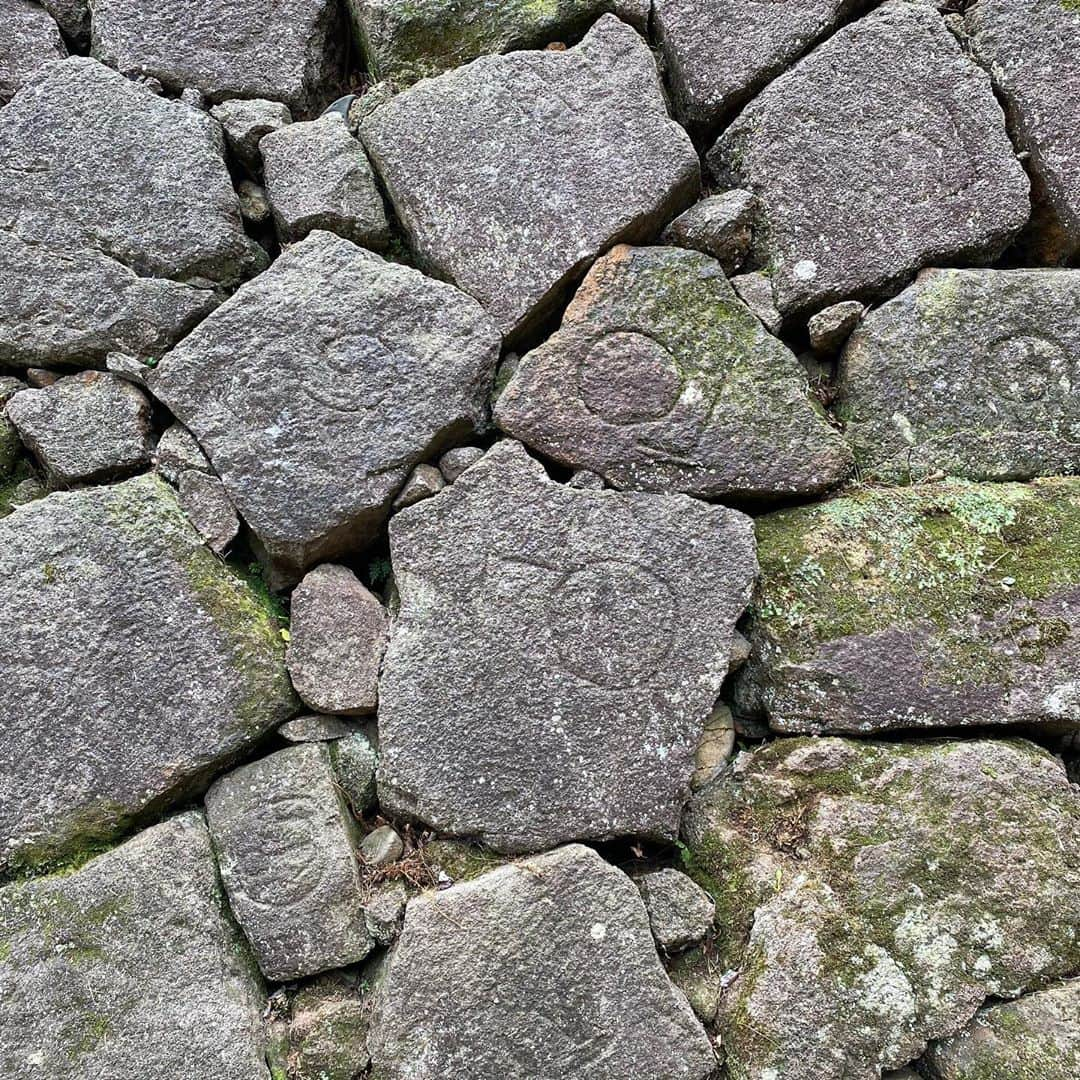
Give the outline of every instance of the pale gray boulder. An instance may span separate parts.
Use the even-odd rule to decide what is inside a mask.
[[[885,292],[923,266],[937,262],[993,261],[1029,220],[1029,182],[1015,155],[987,75],[966,57],[938,13],[929,5],[891,1],[841,30],[763,90],[725,131],[708,156],[713,172],[723,184],[751,189],[760,204],[752,256],[758,266],[767,267],[777,306],[784,315],[804,314],[840,300],[865,298]]]
[[[716,906],[712,898],[697,883],[680,871],[668,868],[643,875],[636,882],[647,910],[653,935],[658,945],[665,951],[677,952],[701,941],[712,927]]]
[[[682,497],[577,490],[552,482],[517,442],[502,441],[438,497],[396,514],[390,525],[391,552],[400,599],[380,682],[380,800],[383,808],[427,823],[448,835],[477,836],[501,852],[536,850],[574,838],[673,837],[693,767],[694,751],[727,670],[734,623],[744,608],[756,569],[751,521],[739,512]]]
[[[207,545],[215,553],[222,556],[239,534],[240,523],[234,507],[220,479],[201,471],[192,469],[182,473],[179,478],[178,493],[180,505]]]
[[[767,716],[773,729],[789,732],[870,733],[887,730],[1035,724],[1052,733],[1080,730],[1080,545],[1080,478],[1056,478],[1024,484],[978,484],[954,481],[892,489],[870,485],[823,503],[784,510],[754,519],[761,573],[750,613],[751,658],[736,678],[737,712]]]
[[[925,273],[902,294],[870,313],[849,341],[840,362],[836,407],[865,476],[888,481],[917,481],[936,473],[976,480],[1023,480],[1042,475],[1074,474],[1080,466],[1080,270],[939,270]]]
[[[649,0],[528,0],[500,0],[499,4],[484,0],[346,0],[371,74],[401,87],[460,66],[483,55],[519,49],[541,48],[554,41],[566,42],[579,37],[597,17],[611,11],[643,33],[647,31],[650,11]]]
[[[207,5],[203,0],[160,0],[150,6],[137,0],[92,0],[92,55],[127,75],[156,77],[167,90],[195,87],[215,102],[234,97],[281,100],[301,117],[315,113],[336,94],[344,73],[347,37],[339,5],[330,0],[277,0],[271,7],[224,2]]]
[[[62,858],[197,790],[213,773],[294,712],[295,704],[285,671],[277,623],[253,591],[204,547],[164,481],[147,475],[110,487],[54,494],[22,507],[0,521],[0,616],[4,643],[0,663],[0,870]]]
[[[293,746],[237,769],[217,781],[206,794],[207,816],[230,906],[247,937],[262,972],[273,981],[284,981],[359,962],[374,946],[364,924],[357,865],[353,849],[353,830],[346,805],[336,788],[328,747],[321,742]]]
[[[477,303],[454,288],[372,254],[339,237],[319,231],[287,250],[268,271],[243,287],[164,359],[149,378],[151,389],[196,436],[262,548],[275,584],[295,582],[310,565],[370,542],[388,516],[392,500],[415,465],[466,436],[482,422],[499,347],[498,334]]]
[[[73,872],[0,888],[0,1003],[0,1067],[6,1076],[42,1080],[141,1080],[188,1075],[226,1080],[267,1080],[261,1017],[266,999],[244,942],[227,912],[203,815],[190,812],[153,827]]]
[[[223,101],[211,107],[210,115],[220,123],[229,149],[237,163],[244,167],[253,176],[261,176],[262,169],[261,140],[265,136],[279,130],[292,123],[292,116],[289,107],[281,102],[262,99],[249,99],[235,98]]]
[[[382,604],[347,567],[326,563],[310,571],[293,591],[291,601],[290,641],[285,661],[295,689],[306,705],[317,712],[330,714],[363,715],[376,712],[379,672],[386,645],[387,617]]]
[[[153,456],[154,465],[166,480],[178,486],[180,478],[185,471],[194,470],[209,474],[213,472],[209,462],[194,436],[180,424],[174,423],[165,430],[159,440]]]
[[[532,1080],[706,1080],[717,1064],[707,1037],[682,995],[672,986],[659,961],[642,901],[631,881],[590,849],[574,845],[497,869],[446,891],[421,894],[408,903],[403,931],[378,994],[368,1045],[378,1080],[440,1080],[452,1076],[481,1080],[528,1077]]]
[[[36,73],[44,64],[67,56],[67,49],[61,37],[55,21],[45,9],[31,0],[0,0],[0,23],[4,28],[4,34],[0,38],[0,104],[8,101],[27,79]]]
[[[593,258],[615,242],[648,240],[697,195],[700,181],[698,158],[686,133],[668,117],[662,87],[650,49],[632,28],[610,15],[601,19],[578,46],[566,51],[522,52],[482,59],[397,95],[363,121],[360,133],[418,258],[437,276],[450,280],[482,302],[505,335],[520,335],[546,315]]]
[[[753,222],[756,200],[750,192],[734,189],[705,199],[689,209],[667,226],[660,238],[662,243],[691,249],[705,253],[720,262],[726,274],[731,275],[737,272],[751,246]]]
[[[1018,147],[1029,154],[1028,162],[1035,181],[1035,250],[1039,260],[1063,261],[1080,251],[1080,61],[1080,9],[1073,0],[1033,0],[1024,4],[1011,0],[981,0],[966,11],[965,28],[974,56],[986,67],[1006,105],[1013,137]]]
[[[365,864],[372,867],[384,867],[398,861],[404,852],[403,841],[393,826],[383,825],[373,830],[364,837],[360,845],[360,856]]]
[[[684,248],[617,248],[596,263],[567,311],[560,331],[522,358],[494,409],[495,422],[505,431],[564,465],[594,471],[615,487],[708,497],[777,497],[818,493],[841,482],[853,468],[850,451],[810,397],[804,369],[784,344],[770,336],[734,292],[719,263],[705,255]]]
[[[932,1046],[923,1059],[922,1066],[929,1080],[983,1080],[989,1076],[1016,1080],[1072,1080],[1080,1074],[1080,980],[1073,980],[1054,987],[1034,992],[1017,1000],[989,1006],[979,1011],[968,1027],[956,1035]]]
[[[866,307],[858,301],[842,301],[820,311],[808,321],[807,329],[813,351],[820,357],[828,357],[836,353],[845,343],[860,323],[866,312]]]
[[[150,439],[151,409],[147,395],[135,385],[115,375],[98,371],[87,371],[58,380],[40,389],[28,388],[12,396],[6,406],[7,416],[39,463],[51,488],[123,478],[149,465],[152,447]]]
[[[738,758],[733,768],[691,802],[683,827],[687,861],[700,882],[713,890],[718,904],[717,969],[728,972],[717,1018],[730,1076],[792,1080],[872,1080],[913,1060],[930,1042],[962,1029],[988,997],[1010,997],[1078,970],[1080,934],[1080,789],[1070,784],[1060,760],[1024,740],[966,740],[877,744],[832,738],[779,740]],[[981,1077],[1041,1076],[990,1070]]]
[[[331,113],[309,122],[291,124],[263,137],[259,144],[264,164],[265,183],[280,240],[284,243],[297,241],[315,229],[329,230],[368,248],[384,248],[392,238],[385,208],[364,148],[349,131],[342,115]]]

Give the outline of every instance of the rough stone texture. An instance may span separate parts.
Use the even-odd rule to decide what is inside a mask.
[[[866,311],[865,306],[857,301],[843,301],[828,307],[811,318],[808,323],[807,329],[812,347],[819,356],[830,356],[841,348],[860,323]]]
[[[241,213],[245,220],[256,226],[265,224],[270,222],[272,217],[272,209],[268,194],[264,187],[249,180],[243,180],[236,186]]]
[[[390,242],[391,234],[382,197],[377,188],[373,172],[363,147],[349,131],[342,115],[331,113],[311,122],[291,124],[265,136],[259,144],[263,159],[266,185],[279,237],[283,243],[301,239],[314,229],[329,230],[366,247],[383,248]]]
[[[186,1075],[227,1080],[267,1080],[261,1026],[262,990],[240,935],[227,916],[207,829],[200,813],[187,813],[150,829],[70,875],[49,877],[0,889],[0,1003],[0,1068],[5,1076],[41,1080],[129,1080]]]
[[[250,943],[261,971],[272,980],[285,981],[360,961],[373,946],[364,926],[351,826],[345,804],[336,790],[328,747],[318,742],[292,746],[234,771],[213,784],[206,797],[208,820],[230,905]]]
[[[755,521],[762,574],[751,611],[754,653],[738,680],[736,692],[745,712],[763,708],[775,730],[851,732],[974,725],[1037,724],[1054,731],[1080,726],[1080,638],[1080,479],[1055,479],[1026,484],[975,485],[957,481],[896,490],[867,488],[833,501],[760,517]]]
[[[784,315],[800,314],[837,301],[878,294],[924,265],[957,260],[993,260],[1029,217],[1028,179],[1015,157],[987,76],[965,56],[938,13],[929,4],[889,3],[840,31],[769,86],[738,116],[709,154],[710,165],[723,184],[748,188],[758,196],[760,215],[754,234],[754,257],[769,269],[777,306]]]
[[[703,252],[716,259],[723,267],[726,274],[734,274],[740,267],[751,245],[754,210],[756,201],[751,193],[737,189],[705,199],[677,218],[663,232],[660,242]]]
[[[484,452],[481,448],[473,446],[463,446],[454,448],[441,456],[439,460],[439,468],[446,483],[453,483],[469,468],[476,463],[484,456]]]
[[[418,256],[436,275],[450,280],[482,302],[504,334],[520,334],[543,318],[589,262],[613,242],[646,240],[697,195],[700,165],[689,138],[668,116],[654,58],[639,34],[613,16],[604,16],[577,47],[563,52],[523,52],[481,60],[401,93],[364,120],[360,133]]]
[[[51,14],[61,30],[81,47],[87,45],[89,41],[90,19],[88,0],[42,0],[42,6]]]
[[[352,972],[332,972],[300,987],[290,1000],[288,1017],[269,1024],[268,1059],[275,1080],[353,1080],[364,1075],[370,1059],[366,1049],[369,1010],[360,978]]]
[[[404,850],[401,838],[392,826],[385,825],[377,828],[365,836],[360,846],[360,854],[364,862],[369,866],[380,867],[386,866],[400,860]]]
[[[357,818],[376,801],[376,773],[378,762],[377,745],[368,732],[358,732],[334,742],[330,748],[331,758],[335,771],[337,785]]]
[[[40,389],[24,389],[7,401],[6,414],[43,469],[51,487],[65,487],[123,477],[149,465],[151,453],[150,433],[151,411],[147,396],[131,383],[112,374],[92,371],[64,378]]]
[[[365,544],[377,534],[412,466],[467,435],[482,419],[498,352],[498,335],[477,304],[451,286],[425,278],[415,270],[387,262],[341,238],[318,232],[292,247],[265,273],[243,287],[164,359],[150,377],[151,389],[196,436],[225,484],[237,509],[259,540],[276,583],[296,581],[311,564]]]
[[[968,1028],[960,1034],[932,1047],[922,1062],[930,1080],[984,1080],[988,1077],[1007,1077],[1011,1080],[1072,1080],[1080,1074],[1080,979],[1018,999],[981,1010]]]
[[[412,472],[393,503],[393,510],[403,509],[438,494],[447,485],[442,473],[436,466],[428,464],[419,464]]]
[[[0,618],[4,648],[0,658],[0,869],[61,857],[126,827],[132,818],[184,795],[212,771],[290,715],[295,706],[283,664],[277,626],[253,592],[203,546],[165,483],[148,475],[111,487],[56,494],[23,507],[0,521]]]
[[[413,0],[346,0],[365,56],[374,78],[389,80],[399,88],[460,66],[486,54],[503,53],[517,49],[537,49],[555,40],[566,41],[580,36],[593,21],[606,12],[613,12],[645,33],[650,13],[650,0],[523,0]]]
[[[375,887],[364,899],[364,909],[365,921],[368,931],[376,942],[383,946],[390,946],[400,934],[409,893],[404,883],[399,880],[389,880]]]
[[[736,293],[771,334],[779,334],[783,325],[783,317],[775,305],[772,287],[768,278],[759,271],[739,275],[731,279],[731,284]]]
[[[0,280],[6,300],[0,318],[0,366],[71,364],[90,367],[114,349],[140,356],[156,356],[216,305],[213,293],[199,285],[234,282],[265,264],[265,252],[244,235],[236,197],[224,162],[219,128],[209,117],[178,102],[167,101],[90,59],[75,57],[48,65],[0,113],[0,256]]]
[[[262,159],[260,144],[263,137],[292,123],[292,115],[288,106],[276,101],[261,99],[229,99],[210,108],[210,115],[221,124],[228,148],[237,162],[255,176],[261,175]]]
[[[291,606],[291,637],[286,660],[292,682],[302,700],[313,710],[330,714],[362,715],[376,712],[379,671],[386,645],[387,617],[382,604],[347,567],[325,564],[309,572],[293,592]]]
[[[222,482],[216,477],[197,470],[189,470],[181,474],[179,481],[179,501],[183,509],[209,548],[219,555],[223,554],[237,537],[240,527],[239,520]]]
[[[286,722],[279,727],[278,734],[288,741],[297,743],[330,741],[348,737],[356,730],[350,722],[335,716],[305,715]]]
[[[711,928],[715,912],[715,902],[701,887],[685,874],[673,869],[663,869],[643,876],[636,881],[647,910],[653,935],[660,947],[667,951],[676,952],[701,941]]]
[[[728,117],[754,92],[867,3],[862,0],[802,0],[798,3],[769,3],[762,0],[655,0],[653,7],[655,26],[673,89],[676,109],[682,122],[696,129],[710,128]]]
[[[926,273],[902,294],[869,314],[847,345],[840,364],[838,410],[865,476],[894,481],[919,480],[935,472],[977,480],[1021,480],[1040,475],[1073,474],[1080,468],[1080,271],[1028,270],[945,270]]]
[[[233,97],[282,100],[300,115],[310,115],[335,96],[343,75],[347,35],[334,0],[276,0],[271,6],[226,2],[208,6],[203,0],[161,0],[149,6],[139,0],[92,0],[92,54],[126,74],[151,76],[168,89],[197,88],[214,102]]]
[[[527,1075],[532,1080],[704,1080],[716,1067],[710,1043],[683,997],[671,985],[658,960],[642,901],[631,881],[589,849],[574,845],[496,870],[444,892],[423,894],[408,903],[404,929],[379,992],[369,1043],[377,1080],[436,1080],[455,1075],[481,1080]]]
[[[178,484],[181,476],[185,471],[191,470],[212,473],[211,465],[193,435],[180,424],[172,424],[163,433],[154,452],[154,464],[164,477],[171,483]]]
[[[0,375],[0,482],[5,481],[14,471],[22,456],[23,446],[17,429],[7,417],[6,405],[14,395],[26,389],[26,384],[13,377]]]
[[[691,789],[695,791],[703,787],[721,771],[732,754],[735,746],[735,730],[734,721],[730,708],[718,702],[706,724],[695,755],[695,768],[691,780]]]
[[[768,333],[735,294],[718,263],[704,254],[677,248],[618,248],[595,264],[565,315],[561,330],[523,358],[495,406],[498,426],[560,463],[601,473],[612,486],[703,496],[763,497],[817,493],[842,481],[851,470],[851,452],[810,401],[805,373],[792,353]]]
[[[4,27],[4,33],[0,40],[0,105],[9,100],[25,81],[49,61],[65,58],[67,51],[54,20],[45,9],[30,0],[0,0],[0,22]]]
[[[1080,10],[1072,0],[982,0],[968,9],[965,23],[975,57],[985,65],[1006,104],[1014,139],[1018,147],[1030,154],[1029,166],[1035,178],[1037,256],[1057,262],[1080,250],[1080,68],[1075,60],[1080,52]]]
[[[567,839],[633,835],[672,838],[688,786],[695,748],[726,671],[734,622],[744,608],[756,567],[749,519],[734,511],[676,496],[580,491],[555,484],[518,444],[506,440],[437,498],[397,514],[390,523],[391,552],[400,600],[380,683],[380,803],[452,835],[479,836],[500,851],[546,848]]]
[[[717,899],[721,969],[733,969],[718,1017],[730,1075],[738,1080],[870,1080],[915,1058],[928,1042],[955,1031],[970,1019],[987,996],[1013,996],[1028,986],[1080,970],[1080,791],[1069,784],[1060,760],[1022,740],[871,744],[839,739],[779,741],[739,758],[733,770],[692,801],[683,829],[695,874]]]
[[[105,358],[105,367],[107,371],[116,376],[141,388],[145,388],[145,379],[150,369],[146,363],[136,357],[120,352],[110,352]]]

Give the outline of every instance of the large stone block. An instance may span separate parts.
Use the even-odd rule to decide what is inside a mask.
[[[0,0],[0,20],[4,27],[4,34],[0,41],[0,104],[8,101],[24,82],[47,62],[66,57],[67,51],[56,24],[51,15],[43,8],[30,0]]]

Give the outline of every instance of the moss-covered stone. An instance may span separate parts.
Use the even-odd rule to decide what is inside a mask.
[[[742,708],[763,710],[777,730],[854,732],[892,728],[1025,723],[1068,731],[1080,725],[1080,638],[1080,478],[1051,478],[1024,485],[945,482],[906,489],[856,488],[842,498],[761,517],[755,522],[762,575],[751,610],[754,652],[737,689]]]
[[[718,1019],[732,1080],[777,1076],[789,1080],[877,1080],[880,1070],[899,1067],[918,1055],[927,1042],[964,1025],[987,996],[1011,996],[1049,979],[1080,973],[1080,791],[1069,784],[1060,760],[1022,740],[874,744],[833,738],[783,740],[746,755],[691,803],[684,830],[688,867],[716,899],[721,966],[732,969]]]

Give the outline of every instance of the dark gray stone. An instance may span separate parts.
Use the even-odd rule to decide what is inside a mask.
[[[511,1075],[541,1080],[705,1080],[717,1066],[709,1040],[684,999],[672,986],[657,957],[644,907],[632,881],[589,849],[574,845],[494,870],[469,883],[418,896],[409,902],[403,931],[376,999],[376,1010],[368,1044],[379,1080],[434,1080],[467,1075],[473,1080],[500,1080]]]
[[[54,488],[121,478],[149,465],[151,454],[150,430],[151,410],[147,397],[137,386],[112,374],[89,370],[60,380],[42,388],[21,390],[6,403],[7,415],[41,466],[50,485]]]
[[[716,906],[711,896],[683,872],[669,868],[649,873],[637,879],[637,884],[647,910],[653,935],[658,945],[666,951],[677,952],[701,941],[712,927]]]
[[[282,100],[301,116],[315,114],[335,96],[343,76],[347,37],[338,5],[331,0],[278,0],[270,7],[220,0],[209,5],[202,0],[161,0],[149,6],[137,0],[92,0],[92,54],[128,75],[146,75],[157,79],[170,91],[194,86],[215,102],[234,97]]]
[[[169,486],[148,475],[110,487],[55,494],[20,508],[0,522],[0,620],[4,644],[0,664],[0,870],[62,857],[126,827],[132,821],[192,792],[207,776],[294,712],[276,623],[250,588],[207,550],[179,507]]]
[[[751,246],[753,220],[756,201],[751,193],[739,189],[735,189],[705,199],[677,218],[665,229],[660,242],[702,252],[717,260],[729,276],[737,272]]]
[[[369,732],[357,732],[332,743],[330,750],[338,787],[344,796],[355,816],[359,818],[376,801],[376,773],[378,762],[377,745]]]
[[[188,813],[149,829],[71,874],[48,877],[0,889],[0,1003],[0,1067],[6,1076],[40,1080],[139,1080],[190,1075],[225,1080],[267,1080],[260,1016],[266,1001],[243,940],[228,916],[202,814]]]
[[[544,317],[590,261],[613,243],[648,239],[693,199],[699,188],[699,163],[689,138],[668,116],[654,58],[639,34],[613,16],[604,16],[577,47],[561,52],[525,52],[486,58],[401,93],[362,121],[361,135],[418,257],[438,276],[450,280],[482,302],[504,334],[519,335]]]
[[[408,887],[400,880],[387,880],[376,886],[365,896],[364,903],[365,922],[369,933],[381,946],[389,946],[396,940],[400,933],[409,895]]]
[[[0,24],[5,28],[0,40],[0,105],[9,100],[29,77],[34,75],[44,64],[67,56],[67,51],[54,20],[44,8],[30,0],[0,0]]]
[[[723,134],[708,157],[720,182],[752,190],[760,207],[752,257],[768,269],[777,307],[785,316],[808,313],[840,300],[865,298],[886,292],[922,266],[944,261],[992,261],[1026,223],[1029,215],[1028,180],[1007,137],[1004,118],[985,73],[967,58],[937,12],[929,4],[889,3],[841,30],[762,91]]]
[[[217,554],[222,556],[239,534],[240,523],[231,501],[220,479],[197,470],[188,470],[181,474],[179,481],[179,503],[209,548]]]
[[[618,248],[595,264],[565,315],[562,328],[541,346],[524,356],[497,402],[494,418],[502,429],[560,463],[597,472],[615,487],[712,497],[778,497],[819,492],[840,483],[853,468],[849,449],[810,399],[805,372],[791,352],[768,333],[736,295],[718,263],[703,254],[679,248]]]
[[[736,681],[737,713],[767,715],[771,726],[780,731],[866,733],[889,730],[1013,724],[1040,725],[1052,733],[1080,729],[1080,478],[1059,478],[1020,484],[977,484],[955,481],[897,489],[868,486],[827,502],[782,511],[754,519],[762,573],[751,609],[752,656]]]
[[[373,948],[364,924],[352,829],[347,809],[336,788],[328,747],[320,742],[293,746],[236,770],[216,782],[206,795],[207,816],[230,905],[252,946],[259,967],[270,980],[283,981],[358,962]]]
[[[301,239],[314,229],[326,229],[369,248],[384,248],[392,237],[382,198],[376,185],[373,172],[363,147],[349,131],[344,117],[329,113],[312,122],[291,124],[265,136],[259,144],[263,160],[266,186],[279,236],[283,243]]]
[[[873,1080],[920,1055],[927,1043],[965,1026],[987,997],[1011,997],[1079,968],[1080,789],[1070,785],[1060,760],[1024,740],[966,740],[878,744],[839,739],[782,739],[739,757],[733,768],[691,802],[683,826],[689,861],[718,902],[717,967],[728,972],[717,1021],[730,1076],[798,1080]],[[990,1070],[979,1078],[1044,1075]]]
[[[415,270],[384,260],[336,236],[319,232],[288,249],[268,271],[243,287],[164,359],[149,378],[152,390],[197,437],[225,484],[236,508],[260,542],[275,584],[297,581],[308,566],[370,542],[385,521],[393,499],[414,465],[463,437],[484,420],[487,397],[498,353],[498,334],[477,303],[451,286],[428,279]]]
[[[611,11],[643,32],[647,30],[650,11],[649,0],[527,0],[500,0],[499,4],[484,0],[346,0],[367,62],[375,78],[388,80],[400,87],[466,64],[482,55],[543,47],[553,41],[567,41],[579,36],[598,16]]]
[[[577,490],[552,482],[517,442],[502,441],[440,496],[395,515],[390,526],[391,551],[400,599],[380,683],[380,799],[383,807],[426,822],[445,834],[481,837],[499,851],[546,848],[569,838],[631,835],[672,838],[687,789],[696,746],[727,669],[733,627],[746,602],[755,570],[751,521],[740,513],[681,497]]]
[[[678,115],[685,124],[695,128],[710,128],[731,115],[748,97],[867,3],[862,0],[801,0],[797,3],[756,0],[654,0],[653,11],[656,29],[671,81]]]
[[[262,162],[260,143],[263,137],[292,123],[292,115],[288,106],[280,102],[262,99],[237,99],[225,100],[210,109],[210,115],[221,124],[228,147],[236,161],[255,177],[261,174]]]
[[[23,446],[17,430],[7,417],[6,405],[13,396],[26,388],[26,384],[13,377],[0,375],[0,483],[5,482],[14,471],[22,456]]]
[[[66,34],[81,48],[89,44],[90,18],[88,0],[42,0],[42,6],[51,14],[61,30]]]
[[[237,186],[237,193],[241,213],[245,220],[255,225],[262,225],[267,223],[271,220],[273,212],[267,191],[264,187],[249,180],[242,180]]]
[[[1074,980],[1055,987],[1038,991],[1012,1002],[1001,1003],[982,1009],[962,1032],[931,1047],[922,1063],[928,1080],[983,1080],[994,1077],[1040,1080],[1072,1080],[1080,1074],[1080,981]]]
[[[1080,62],[1080,10],[1072,0],[1032,0],[1023,4],[1010,0],[981,0],[967,9],[965,27],[975,57],[985,65],[1006,104],[1015,143],[1029,154],[1028,164],[1035,179],[1036,223],[1036,255],[1042,260],[1062,261],[1080,250]]]
[[[840,362],[838,407],[864,476],[889,481],[917,481],[935,473],[977,480],[1022,480],[1041,475],[1074,474],[1080,466],[1080,270],[943,270],[926,273],[910,288],[871,313],[849,341]]]
[[[377,707],[379,671],[386,645],[387,617],[382,604],[347,567],[325,563],[309,572],[293,592],[291,600],[290,642],[286,662],[294,687],[305,704],[315,711],[330,714],[362,715],[375,713]]]

